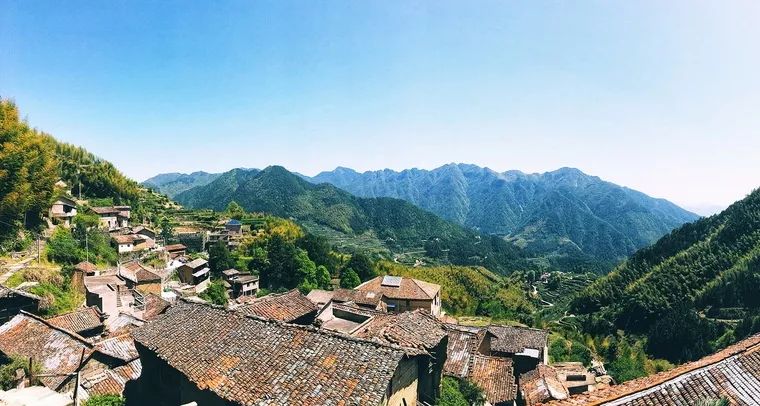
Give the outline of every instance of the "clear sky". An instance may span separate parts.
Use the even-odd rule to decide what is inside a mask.
[[[472,163],[498,170],[548,171],[564,166],[578,167],[587,173],[692,207],[703,204],[727,205],[760,185],[760,2],[640,1],[473,1],[148,1],[0,1],[0,96],[14,99],[31,124],[63,140],[84,146],[140,181],[159,172],[221,171],[236,167],[263,167],[275,163],[309,175],[341,165],[361,170],[416,167],[431,168],[450,162]]]

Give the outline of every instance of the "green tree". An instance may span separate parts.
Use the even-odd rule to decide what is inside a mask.
[[[167,243],[174,238],[174,229],[173,225],[171,221],[168,217],[165,216],[161,218],[159,225],[160,229],[160,235],[164,240],[165,243]]]
[[[208,301],[215,305],[219,305],[223,306],[227,304],[229,299],[226,288],[221,280],[216,280],[211,282],[206,290],[199,295],[203,299]]]
[[[125,406],[125,400],[123,397],[116,395],[96,395],[87,399],[83,404],[85,406]]]
[[[226,214],[235,219],[242,219],[246,213],[245,209],[233,200],[227,206],[225,212]]]
[[[211,246],[209,250],[209,267],[214,275],[220,275],[222,271],[235,267],[235,261],[225,243],[220,240]]]
[[[345,268],[341,274],[340,287],[348,289],[352,289],[362,283],[358,275],[354,270],[350,268]]]
[[[83,260],[83,254],[78,241],[74,238],[69,230],[61,227],[58,227],[47,243],[47,258],[50,260],[60,264],[75,264]]]
[[[327,268],[323,265],[319,265],[316,269],[316,283],[319,288],[325,289],[329,289],[331,286],[331,279],[330,274]]]
[[[353,253],[349,261],[346,265],[346,268],[350,268],[357,274],[361,281],[366,281],[376,276],[374,269],[374,266],[370,258],[366,255],[362,253]]]

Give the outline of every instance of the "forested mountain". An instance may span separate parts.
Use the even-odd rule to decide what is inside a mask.
[[[395,252],[413,249],[423,249],[428,256],[437,259],[447,259],[454,264],[483,265],[490,269],[504,273],[516,268],[530,267],[522,258],[519,249],[495,236],[483,236],[463,227],[447,221],[402,200],[387,198],[358,198],[330,184],[313,184],[279,166],[274,166],[261,170],[236,169],[223,174],[211,183],[188,190],[175,196],[177,201],[190,208],[209,208],[223,211],[233,200],[249,211],[266,212],[280,217],[293,218],[303,223],[320,225],[345,235],[372,234]]]
[[[217,173],[209,173],[201,171],[197,171],[189,174],[179,173],[172,173],[160,174],[153,177],[142,182],[142,185],[152,188],[172,198],[178,194],[197,186],[202,186],[211,182],[221,175]]]
[[[598,280],[578,295],[572,302],[572,311],[585,316],[587,330],[601,332],[619,329],[649,335],[648,344],[652,353],[678,362],[695,358],[712,350],[711,345],[722,346],[759,329],[760,293],[760,190],[756,190],[744,199],[734,204],[721,213],[678,228],[650,247],[639,251],[608,275]]]
[[[20,248],[18,230],[38,228],[41,224],[43,216],[56,196],[55,183],[62,179],[74,192],[88,198],[108,198],[118,203],[135,205],[138,211],[142,193],[137,183],[121,174],[112,164],[99,158],[82,148],[57,141],[52,136],[33,129],[21,119],[16,105],[8,100],[0,99],[0,219],[0,252]]]
[[[527,174],[517,171],[500,173],[473,165],[449,164],[433,170],[410,169],[399,172],[388,170],[359,173],[347,168],[339,168],[307,179],[315,183],[327,182],[358,196],[365,197],[390,197],[403,199],[453,222],[491,234],[506,236],[518,244],[541,256],[551,253],[563,256],[586,256],[609,261],[618,260],[651,243],[680,225],[695,220],[699,217],[663,199],[656,199],[639,192],[607,182],[572,168],[565,168],[541,174]]]

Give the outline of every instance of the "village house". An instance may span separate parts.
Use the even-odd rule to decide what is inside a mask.
[[[125,396],[129,405],[173,406],[192,403],[207,406],[268,404],[275,405],[402,405],[413,406],[419,404],[417,393],[418,362],[416,357],[408,355],[402,347],[337,334],[307,326],[300,326],[265,319],[208,305],[192,303],[181,300],[154,321],[134,330],[133,335],[143,368],[142,377],[127,384]]]
[[[80,309],[47,319],[46,321],[53,326],[73,332],[83,337],[88,339],[96,337],[104,333],[105,329],[104,321],[106,316],[95,306]]]
[[[384,302],[388,312],[393,312],[397,313],[416,310],[417,309],[425,309],[431,314],[437,317],[441,315],[441,287],[438,285],[414,279],[395,276],[380,276],[363,283],[355,288],[355,290],[365,292],[373,292]]]
[[[133,234],[142,236],[146,238],[151,240],[155,240],[157,235],[156,232],[149,228],[141,225],[133,228],[132,231]]]
[[[4,323],[6,322],[23,311],[26,311],[32,313],[38,313],[40,305],[41,298],[33,294],[20,290],[9,288],[0,284],[0,323]]]
[[[49,214],[50,217],[53,221],[66,227],[70,227],[72,219],[77,215],[77,205],[75,201],[68,197],[61,195],[55,201],[52,205]]]
[[[447,360],[444,369],[444,374],[461,379],[469,379],[483,389],[490,405],[512,405],[519,401],[518,377],[543,365],[548,361],[547,349],[548,331],[520,327],[502,326],[473,327],[447,324],[448,337]]]
[[[128,311],[134,299],[124,280],[115,274],[102,275],[102,274],[98,276],[85,277],[84,281],[85,289],[86,306],[97,306],[101,311],[110,317],[118,315],[120,311]]]
[[[234,299],[243,296],[255,296],[259,288],[259,277],[252,275],[249,273],[242,273],[235,269],[229,269],[222,272],[225,283],[230,292],[230,296]]]
[[[206,260],[200,258],[184,264],[177,268],[177,273],[180,280],[183,283],[196,286],[201,286],[201,289],[205,289],[209,282],[210,276],[210,269]]]
[[[171,244],[164,247],[165,252],[169,255],[170,259],[175,259],[179,257],[183,256],[187,254],[187,247],[182,244]]]
[[[567,389],[563,384],[555,369],[547,365],[539,365],[536,369],[524,374],[520,378],[520,387],[521,397],[526,406],[533,406],[551,400],[562,400],[567,399],[570,395]]]
[[[119,254],[143,251],[151,249],[155,246],[155,241],[141,234],[133,234],[122,234],[112,235],[112,240]]]
[[[722,350],[696,361],[687,363],[649,377],[636,379],[617,385],[610,386],[606,388],[560,399],[548,395],[529,405],[566,406],[596,405],[601,406],[633,406],[644,405],[651,406],[694,405],[702,399],[727,400],[730,405],[756,405],[760,396],[760,367],[760,335],[754,335]]]
[[[78,399],[83,400],[99,395],[109,395],[122,396],[127,382],[138,379],[142,371],[142,365],[131,335],[127,333],[100,341],[95,344],[91,356],[86,359],[79,370],[79,384],[77,394]]]
[[[7,359],[13,356],[22,357],[26,359],[31,358],[41,366],[43,376],[37,378],[45,387],[60,393],[71,393],[74,389],[77,371],[80,367],[83,360],[91,355],[93,346],[82,337],[77,334],[55,326],[38,317],[22,311],[8,322],[0,326],[0,352]]]
[[[130,212],[128,206],[121,206],[122,209],[115,207],[91,207],[90,210],[98,216],[101,227],[109,230],[124,227],[128,227],[129,214]]]
[[[262,318],[303,325],[309,325],[313,323],[317,314],[318,308],[302,294],[296,289],[280,294],[272,294],[259,298],[248,296],[239,298],[236,305],[231,306],[232,309],[243,314],[254,315]]]
[[[351,334],[355,337],[376,340],[392,345],[397,345],[403,348],[407,358],[408,368],[406,380],[411,384],[402,381],[401,386],[408,386],[408,391],[416,390],[416,399],[432,404],[439,398],[442,374],[447,356],[447,346],[448,338],[447,333],[442,323],[424,309],[419,309],[415,311],[398,314],[379,314],[374,316]]]
[[[74,266],[71,283],[74,289],[82,293],[86,292],[85,291],[84,284],[84,278],[87,276],[96,276],[98,273],[97,266],[87,261],[82,261]]]
[[[226,223],[224,227],[226,232],[233,235],[237,235],[242,234],[242,224],[239,220],[231,219]]]
[[[127,288],[137,290],[142,294],[151,293],[160,295],[162,291],[162,280],[161,276],[154,272],[138,261],[131,261],[119,264],[117,273],[126,283]]]

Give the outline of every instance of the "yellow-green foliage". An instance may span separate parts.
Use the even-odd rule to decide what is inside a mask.
[[[447,266],[421,267],[410,267],[388,261],[382,261],[377,264],[378,272],[382,274],[388,274],[413,278],[441,285],[442,289],[442,306],[451,314],[460,316],[475,315],[483,315],[498,319],[526,320],[534,310],[534,306],[528,299],[521,281],[500,277],[481,267]]]

